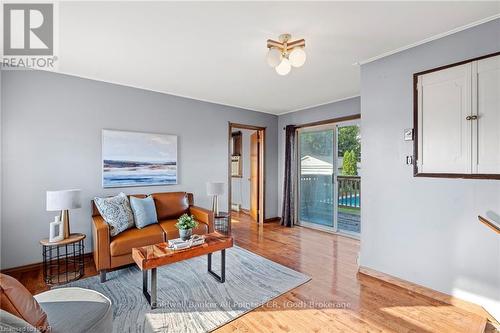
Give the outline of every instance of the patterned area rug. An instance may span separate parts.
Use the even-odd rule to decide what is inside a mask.
[[[308,276],[271,261],[239,247],[234,247],[226,250],[226,283],[218,283],[207,271],[207,257],[203,256],[170,265],[159,267],[157,271],[158,283],[158,309],[151,310],[142,292],[142,272],[135,266],[107,273],[108,282],[100,283],[98,275],[68,284],[64,286],[81,287],[95,290],[109,297],[113,304],[114,323],[113,332],[206,332],[211,331],[258,307],[276,297],[310,280]],[[215,272],[220,273],[220,252],[212,256],[212,267]]]

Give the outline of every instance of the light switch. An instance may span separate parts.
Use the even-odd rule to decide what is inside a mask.
[[[407,141],[413,141],[413,134],[414,132],[412,128],[410,129],[405,129],[404,132],[404,140]]]

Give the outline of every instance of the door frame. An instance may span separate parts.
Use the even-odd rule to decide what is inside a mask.
[[[231,214],[232,192],[231,159],[231,147],[232,133],[234,129],[243,129],[254,130],[258,132],[260,144],[259,147],[259,164],[258,168],[259,178],[259,188],[258,209],[258,217],[257,222],[259,225],[263,225],[265,218],[265,161],[266,131],[266,127],[257,126],[238,123],[228,122],[228,211],[229,215],[228,228],[229,234],[231,231]]]
[[[341,117],[323,121],[314,122],[296,126],[296,140],[295,144],[297,148],[296,151],[297,175],[294,199],[295,207],[298,207],[295,211],[295,225],[306,227],[339,235],[359,240],[361,236],[361,233],[354,233],[347,231],[340,231],[338,227],[338,183],[336,169],[338,172],[338,128],[344,126],[357,125],[361,126],[361,114],[356,114],[351,116]],[[324,226],[308,222],[300,222],[299,214],[300,194],[300,158],[299,135],[299,131],[304,128],[319,129],[323,128],[324,129],[332,128],[334,130],[333,145],[333,166],[334,170],[332,178],[333,184],[333,199],[336,204],[336,210],[334,210],[333,223],[333,227]]]

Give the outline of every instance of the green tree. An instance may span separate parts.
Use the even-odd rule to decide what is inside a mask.
[[[352,151],[347,150],[349,151],[345,151],[343,158],[342,169],[342,175],[347,176],[355,176],[358,174],[357,169],[357,159],[356,154],[355,152],[351,150]]]
[[[361,154],[361,147],[359,130],[359,126],[355,125],[351,126],[340,127],[338,131],[338,157],[345,156],[346,151],[353,151],[357,160],[359,161]]]

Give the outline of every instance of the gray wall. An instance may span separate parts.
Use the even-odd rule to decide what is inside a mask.
[[[450,294],[482,304],[489,310],[500,317],[500,237],[477,221],[477,215],[490,210],[500,213],[500,180],[478,180],[413,178],[412,167],[405,165],[405,156],[413,154],[412,143],[403,141],[403,129],[413,127],[412,73],[499,51],[500,47],[500,19],[405,51],[362,66],[361,70],[362,152],[363,177],[361,251],[361,265],[365,266]]]
[[[194,192],[196,205],[210,207],[210,200],[206,195],[205,183],[210,180],[227,182],[228,134],[228,121],[267,127],[266,144],[266,219],[277,216],[277,116],[172,96],[164,94],[47,72],[35,71],[3,71],[2,76],[2,167],[3,171],[2,204],[1,265],[5,268],[41,261],[41,250],[38,240],[48,236],[49,224],[55,213],[45,211],[45,191],[51,189],[79,188],[83,190],[84,208],[70,212],[72,231],[87,233],[86,252],[91,252],[90,201],[93,196],[117,194],[121,189],[102,189],[101,184],[101,128],[174,134],[179,136],[179,185],[122,189],[126,193],[144,193],[168,191],[185,191]],[[226,210],[227,198],[222,198],[221,203]]]
[[[282,210],[282,199],[284,170],[285,134],[284,127],[288,125],[298,125],[318,121],[341,117],[358,114],[361,114],[360,105],[360,97],[356,97],[336,102],[335,102],[312,108],[285,114],[279,115],[278,122],[278,155],[279,153],[278,162],[278,215],[281,216]]]

